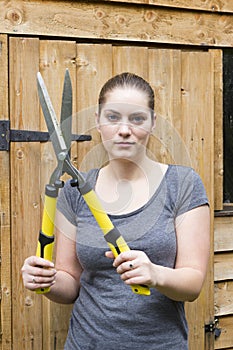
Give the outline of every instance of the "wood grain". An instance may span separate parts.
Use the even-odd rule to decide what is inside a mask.
[[[180,8],[156,6],[151,5],[149,6],[133,4],[124,4],[112,2],[101,2],[103,3],[85,1],[73,2],[49,1],[15,1],[10,2],[0,1],[0,8],[4,9],[0,12],[0,33],[6,33],[32,35],[38,35],[93,39],[105,39],[119,41],[123,41],[175,44],[220,47],[231,47],[233,44],[233,38],[232,34],[233,26],[232,15],[227,13],[192,11]]]
[[[86,171],[91,168],[100,167],[107,161],[106,154],[100,142],[100,135],[96,129],[96,125],[95,114],[97,110],[98,96],[102,86],[112,75],[112,45],[84,44],[77,44],[77,92],[78,90],[77,99],[77,119],[79,132],[83,134],[90,134],[92,137],[92,142],[78,143],[78,154],[77,165],[80,170]]]
[[[214,280],[216,281],[233,280],[233,253],[231,252],[226,252],[215,254],[214,259]]]
[[[213,55],[214,65],[214,210],[223,210],[223,164],[224,160],[223,149],[223,76],[222,71],[223,73],[222,50],[212,50],[211,53]]]
[[[215,283],[215,316],[218,316],[229,315],[233,314],[233,302],[232,304],[233,296],[233,281],[227,281],[223,282]]]
[[[229,316],[218,317],[219,320],[218,327],[221,331],[221,335],[215,340],[214,349],[225,349],[232,350],[233,348],[233,336],[232,338],[233,331],[233,327],[232,316],[229,315]]]
[[[1,349],[11,350],[12,342],[12,335],[11,337],[12,328],[11,324],[12,320],[11,310],[12,304],[12,294],[11,281],[12,277],[11,270],[11,235],[10,224],[11,220],[10,215],[10,161],[9,152],[1,151],[0,154],[1,174],[0,191],[0,234],[1,240],[0,244],[1,256],[0,274],[1,296],[1,315],[0,324],[1,332],[0,343]],[[9,120],[8,97],[8,43],[8,39],[6,35],[0,35],[0,114],[0,120]]]
[[[233,249],[233,238],[232,240],[233,234],[233,217],[217,217],[215,218],[214,227],[214,251],[217,252],[223,252],[232,251]]]
[[[41,303],[41,297],[26,290],[23,286],[20,269],[23,264],[24,259],[30,255],[34,255],[36,250],[37,239],[40,227],[40,193],[38,184],[40,164],[40,144],[18,143],[13,143],[11,147],[11,199],[12,221],[12,249],[11,253],[12,269],[12,323],[13,349],[18,348],[24,350],[42,349],[42,324]],[[39,130],[39,105],[36,84],[36,75],[39,65],[39,39],[11,38],[9,47],[10,51],[10,115],[12,127],[16,129],[27,130]],[[27,63],[30,57],[30,64]]]
[[[125,0],[104,0],[102,1],[111,2],[115,2],[113,1],[120,2],[128,3],[147,4],[168,7],[180,8],[192,10],[210,11],[213,12],[233,12],[233,3],[229,0],[224,1],[218,0],[192,0],[186,1],[188,0]]]

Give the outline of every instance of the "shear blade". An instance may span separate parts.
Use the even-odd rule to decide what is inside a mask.
[[[48,130],[53,146],[56,156],[58,157],[61,152],[67,152],[67,149],[65,141],[60,127],[58,123],[56,115],[52,104],[48,93],[43,79],[40,73],[38,71],[37,76],[38,93],[41,106],[44,116]]]
[[[67,149],[70,151],[71,142],[72,138],[72,88],[70,75],[68,69],[66,69],[63,88],[62,102],[61,109],[61,114],[60,123],[61,129],[66,145]]]

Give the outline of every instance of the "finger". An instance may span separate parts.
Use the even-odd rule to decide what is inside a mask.
[[[136,260],[129,260],[131,261],[127,261],[119,265],[116,270],[117,270],[118,273],[121,274],[125,272],[134,270],[137,266],[136,265]]]
[[[28,289],[32,291],[36,291],[35,290],[44,288],[48,288],[52,287],[55,283],[57,281],[51,281],[53,282],[39,283],[29,283],[26,285],[24,286]]]
[[[24,265],[21,270],[23,276],[27,279],[27,276],[34,276],[32,277],[38,276],[47,277],[51,277],[55,276],[57,272],[56,269],[52,268],[45,268],[37,266]]]
[[[106,257],[112,259],[114,259],[114,255],[112,251],[106,251],[105,254]]]
[[[116,267],[117,267],[121,264],[127,261],[129,262],[130,261],[134,259],[135,259],[136,255],[136,252],[134,251],[126,251],[128,252],[124,252],[118,255],[114,261],[113,265]]]
[[[54,284],[55,284],[55,276],[46,278],[39,276],[28,276],[28,282],[24,286],[31,290],[35,290],[39,288],[44,288],[52,286]]]
[[[39,285],[44,284],[50,284],[54,282],[55,280],[55,276],[49,277],[36,276],[32,276],[31,278],[30,276],[30,283],[33,284]]]
[[[54,267],[54,263],[50,261],[40,257],[34,256],[32,256],[28,258],[25,261],[26,264],[33,266],[38,266],[48,268],[52,268]]]
[[[26,259],[25,258],[24,264],[21,269],[21,272],[24,277],[25,274],[29,274],[33,275],[42,273],[43,275],[42,269],[44,269],[46,271],[51,270],[54,268],[54,264],[53,263],[49,261],[35,256],[32,256]]]

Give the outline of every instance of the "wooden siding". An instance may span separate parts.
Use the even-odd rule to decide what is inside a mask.
[[[232,329],[233,321],[233,229],[233,216],[215,216],[214,234],[215,239],[214,272],[215,290],[214,294],[215,314],[219,321],[218,326],[221,330],[221,335],[215,340],[215,349],[233,349],[233,327]]]
[[[119,41],[146,42],[151,43],[193,45],[218,47],[233,46],[233,38],[232,33],[233,27],[232,14],[228,13],[187,10],[183,8],[166,7],[154,5],[135,4],[127,3],[127,6],[121,2],[107,1],[99,3],[95,1],[72,1],[15,1],[7,2],[0,0],[0,8],[3,9],[0,13],[0,33],[9,33],[20,35],[41,35],[92,39],[105,39]],[[222,2],[218,2],[217,7],[220,7]],[[227,8],[233,8],[229,4]]]
[[[214,55],[214,89],[215,93],[214,98],[214,210],[223,210],[223,73],[222,75],[223,70],[222,53],[219,49],[218,51],[212,50],[212,54]]]
[[[203,11],[207,11],[216,12],[216,11],[223,12],[228,12],[232,13],[233,11],[233,4],[231,0],[224,0],[226,1],[218,0],[188,0],[190,1],[182,0],[148,0],[150,5],[151,4],[155,4],[154,5],[171,7],[187,9],[191,9]]]
[[[12,322],[11,313],[12,299],[11,290],[12,292],[11,283],[11,240],[10,221],[11,223],[10,214],[10,189],[11,185],[10,180],[10,158],[9,153],[0,151],[1,176],[0,189],[0,234],[1,240],[0,245],[1,263],[0,272],[1,294],[1,306],[0,329],[0,341],[1,349],[7,350],[11,350],[11,320]],[[0,120],[9,120],[8,101],[8,39],[6,35],[0,35],[0,67],[1,65],[0,74]]]
[[[181,160],[183,164],[193,165],[203,177],[211,203],[211,209],[222,210],[223,141],[222,128],[222,52],[214,48],[233,47],[233,2],[229,0],[135,0],[71,1],[4,1],[0,0],[0,119],[11,119],[12,126],[21,129],[46,130],[38,102],[35,79],[35,71],[40,70],[44,77],[56,111],[60,112],[61,90],[65,67],[69,67],[73,84],[75,118],[73,118],[74,132],[91,134],[93,139],[91,143],[73,144],[72,149],[72,162],[83,170],[106,162],[106,156],[99,142],[99,134],[95,131],[93,121],[97,92],[104,81],[113,74],[122,70],[132,70],[150,80],[155,90],[158,116],[157,129],[150,141],[149,152],[159,160],[173,162]],[[37,237],[40,226],[44,186],[56,162],[50,144],[36,144],[19,143],[11,145],[11,152],[0,152],[0,163],[2,179],[0,186],[1,311],[0,328],[0,350],[62,350],[67,330],[70,307],[50,303],[47,299],[24,290],[19,270],[24,258],[35,251]],[[233,222],[231,217],[222,218],[216,217],[214,221],[214,234],[211,239],[216,253],[211,255],[208,277],[203,291],[198,301],[186,306],[190,325],[190,350],[233,349],[233,320],[232,307],[233,301],[232,232]],[[195,125],[195,113],[200,117],[202,112],[197,107],[199,102],[212,87],[214,96],[207,93],[207,104],[211,107],[204,109],[204,119],[209,128],[208,113],[212,124],[210,130]],[[203,324],[214,320],[213,300],[215,300],[215,310],[222,333],[215,341],[211,332],[205,337]],[[201,83],[200,93],[195,94],[199,87],[199,76],[195,75],[198,64],[206,71],[207,85]],[[210,49],[208,53],[202,56],[204,64],[198,55],[202,47]],[[185,119],[186,115],[192,119],[190,127]],[[198,129],[198,134],[194,140],[191,133]],[[192,76],[194,72],[194,84],[188,84]],[[184,50],[177,49],[176,45],[184,45]],[[158,50],[154,44],[159,44],[163,49]],[[8,37],[13,34],[8,48]],[[52,40],[45,40],[47,35]],[[163,132],[160,126],[165,127]],[[11,208],[10,191],[12,198]]]
[[[231,0],[221,1],[223,0],[209,0],[205,1],[201,0],[188,0],[190,1],[184,0],[104,0],[102,1],[111,2],[121,2],[128,3],[147,4],[159,6],[177,8],[182,9],[197,10],[215,12],[233,12],[233,4]]]
[[[46,130],[38,102],[36,83],[36,72],[40,70],[45,80],[56,111],[59,116],[62,84],[66,66],[70,71],[73,84],[75,117],[74,132],[92,134],[93,141],[72,146],[72,161],[83,170],[95,166],[101,166],[106,160],[104,152],[100,145],[99,135],[95,131],[94,116],[98,91],[105,80],[115,74],[125,70],[133,71],[143,76],[150,81],[155,91],[158,118],[156,131],[151,137],[148,151],[157,161],[167,161],[192,166],[199,172],[205,184],[212,208],[214,199],[213,192],[214,170],[213,166],[214,102],[214,62],[216,55],[206,51],[150,48],[146,47],[121,47],[108,44],[83,44],[72,41],[42,40],[35,38],[12,37],[9,42],[10,62],[10,117],[12,121],[12,127],[22,129]],[[12,169],[11,182],[12,212],[12,246],[11,250],[12,268],[12,347],[28,350],[33,349],[53,350],[56,342],[56,349],[62,349],[66,335],[70,311],[70,307],[55,304],[23,288],[19,269],[25,257],[35,252],[40,225],[44,186],[56,164],[55,158],[50,144],[14,143],[11,147],[11,165]],[[208,278],[204,289],[199,299],[194,303],[188,303],[187,308],[190,327],[190,350],[203,349],[205,341],[204,324],[213,318],[213,282],[212,269],[213,264],[211,260]],[[206,341],[213,342],[211,337]],[[205,128],[206,122],[209,127]]]
[[[21,276],[19,267],[27,256],[29,251],[35,251],[35,229],[38,231],[40,223],[40,191],[38,183],[40,164],[40,146],[37,142],[32,144],[26,143],[13,143],[11,146],[11,166],[12,170],[11,175],[12,233],[11,237],[12,243],[11,259],[12,263],[12,348],[28,349],[41,348],[42,336],[42,315],[40,311],[42,299],[35,294],[25,290],[22,284]],[[38,62],[39,45],[38,40],[20,38],[20,39],[11,39],[9,48],[10,52],[9,56],[10,60],[10,79],[9,83],[10,93],[10,111],[11,127],[15,129],[35,130],[39,130],[40,127],[38,115],[39,107],[38,98],[34,88],[36,75],[38,68]],[[30,64],[24,64],[30,59]]]

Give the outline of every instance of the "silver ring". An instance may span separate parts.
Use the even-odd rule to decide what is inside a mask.
[[[33,276],[32,281],[35,285],[36,281],[34,277]]]
[[[132,263],[129,264],[130,269],[133,269],[134,267]]]

